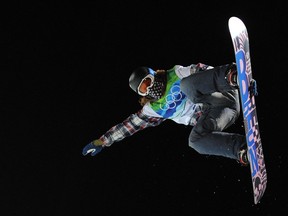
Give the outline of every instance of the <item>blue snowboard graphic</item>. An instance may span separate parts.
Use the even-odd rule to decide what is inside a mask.
[[[239,18],[235,17],[231,17],[228,22],[229,29],[233,44],[237,66],[239,86],[239,94],[240,92],[242,110],[245,129],[246,138],[248,150],[248,155],[250,163],[250,166],[255,204],[259,203],[265,191],[267,183],[267,176],[261,140],[258,120],[256,110],[255,95],[257,95],[256,87],[256,83],[252,78],[252,73],[250,53],[248,33],[245,25]]]

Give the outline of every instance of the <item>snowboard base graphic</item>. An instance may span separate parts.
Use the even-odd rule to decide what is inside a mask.
[[[245,25],[239,18],[235,17],[231,17],[228,22],[228,25],[233,44],[235,57],[236,61],[238,74],[239,90],[241,101],[241,105],[245,130],[245,132],[248,150],[248,158],[249,158],[254,198],[254,202],[255,204],[259,203],[265,191],[267,183],[267,176],[265,164],[264,159],[264,155],[260,135],[259,124],[257,116],[256,109],[255,97],[257,94],[257,90],[256,81],[252,77],[252,69],[251,64],[249,42],[248,33]]]

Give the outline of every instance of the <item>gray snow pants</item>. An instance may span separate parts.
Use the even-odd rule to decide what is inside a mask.
[[[229,158],[238,160],[239,158],[238,154],[241,148],[245,147],[246,143],[245,136],[237,133],[229,133],[223,131],[233,124],[240,114],[240,106],[239,93],[237,89],[233,89],[228,83],[225,78],[226,71],[228,70],[229,64],[195,73],[181,80],[181,89],[193,103],[203,103],[206,108],[189,135],[189,146],[196,150],[196,151],[201,154],[223,156]]]

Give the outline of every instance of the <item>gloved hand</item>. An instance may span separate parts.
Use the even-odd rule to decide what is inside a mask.
[[[99,140],[96,140],[92,142],[91,142],[84,147],[82,153],[85,156],[90,153],[91,153],[91,156],[95,156],[97,154],[102,151],[103,147],[102,146],[103,142],[102,141],[98,139]]]

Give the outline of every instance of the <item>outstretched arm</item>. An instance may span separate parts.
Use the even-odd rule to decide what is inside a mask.
[[[112,145],[114,142],[118,142],[127,137],[132,135],[137,132],[151,126],[156,126],[162,123],[165,119],[157,117],[151,117],[144,114],[143,115],[143,110],[140,110],[140,111],[134,114],[132,114],[126,119],[123,122],[116,125],[111,128],[104,134],[98,139],[93,141],[85,146],[82,153],[84,155],[91,153],[92,157],[98,153],[102,150],[103,147]]]
[[[134,114],[132,114],[126,119],[121,123],[114,126],[103,135],[100,138],[103,142],[105,146],[109,146],[113,144],[115,142],[117,142],[127,137],[132,135],[137,132],[151,126],[156,126],[163,122],[164,120],[163,118],[155,117],[150,117],[144,114],[143,113],[141,109],[140,111]]]

